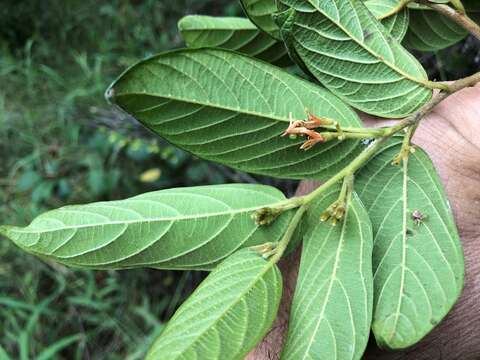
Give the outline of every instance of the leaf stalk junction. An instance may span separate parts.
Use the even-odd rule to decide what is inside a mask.
[[[326,141],[334,139],[340,141],[348,139],[375,138],[352,162],[308,195],[292,198],[281,202],[271,207],[259,209],[253,213],[252,217],[260,227],[270,224],[279,216],[286,211],[297,209],[281,241],[277,243],[268,243],[255,248],[266,258],[271,258],[271,261],[279,261],[287,248],[305,212],[311,203],[322,195],[333,186],[343,180],[343,185],[338,200],[329,207],[322,213],[320,221],[332,220],[332,224],[336,225],[343,217],[350,197],[353,191],[354,175],[360,169],[381,149],[388,139],[401,131],[405,131],[403,144],[400,152],[392,161],[393,165],[407,164],[409,154],[413,152],[414,148],[411,143],[412,138],[421,120],[432,111],[435,106],[456,92],[465,88],[473,86],[480,82],[480,72],[471,76],[461,79],[449,84],[449,91],[442,91],[435,96],[426,104],[413,114],[392,126],[377,129],[363,128],[341,128],[338,123],[329,119],[318,118],[314,115],[307,112],[307,120],[291,121],[290,125],[283,135],[299,135],[308,137],[307,141],[301,148],[307,150],[320,141],[320,137],[314,134],[318,134]],[[313,130],[319,128],[326,130],[319,133]]]

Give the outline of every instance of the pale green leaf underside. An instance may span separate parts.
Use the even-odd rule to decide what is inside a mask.
[[[404,41],[405,46],[414,49],[422,51],[435,51],[446,48],[458,42],[467,36],[467,32],[461,27],[435,11],[429,10],[412,10],[410,18],[410,26]]]
[[[244,53],[248,55],[268,62],[278,66],[288,66],[293,64],[288,55],[285,47],[283,43],[278,41],[261,31],[248,19],[236,17],[216,17],[197,15],[190,15],[181,19],[178,25],[180,32],[188,47],[194,48],[213,47],[228,49]]]
[[[279,29],[273,19],[271,15],[277,11],[276,0],[239,0],[243,8],[245,13],[254,24],[261,30],[278,40],[281,40]]]
[[[354,155],[358,152],[357,141],[332,142],[318,145],[306,152],[299,149],[304,139],[293,140],[280,136],[289,124],[289,112],[296,119],[306,119],[305,109],[318,116],[334,119],[344,126],[359,127],[361,123],[357,115],[344,103],[329,92],[261,61],[240,54],[218,49],[187,49],[162,54],[143,61],[129,69],[113,84],[109,92],[114,102],[149,128],[170,142],[200,157],[227,165],[244,171],[285,178],[309,178],[326,179],[348,164]]]
[[[397,40],[392,37],[361,1],[330,0],[326,1],[312,0],[279,0],[283,5],[282,10],[295,9],[293,25],[289,32],[289,38],[287,42],[299,56],[307,67],[323,85],[351,105],[367,113],[390,118],[399,118],[411,114],[431,98],[433,92],[424,86],[428,76],[417,60],[403,48]]]
[[[409,12],[406,7],[405,9],[391,16],[384,18],[381,22],[389,34],[399,41],[402,41],[408,29],[409,23]],[[377,19],[382,18],[385,14],[389,14],[398,4],[398,0],[364,0],[364,3],[368,9]]]
[[[253,250],[245,249],[234,254],[218,266],[202,283],[174,315],[147,355],[146,360],[190,360],[194,359],[223,360],[243,360],[245,356],[263,337],[270,328],[276,316],[282,293],[282,278],[279,270],[273,262],[265,260]]]
[[[290,318],[287,340],[282,359],[289,360],[307,359],[312,360],[347,360],[360,359],[367,345],[370,331],[373,298],[372,261],[372,228],[367,213],[355,193],[352,198],[344,221],[335,227],[329,223],[319,223],[320,213],[335,201],[339,193],[339,187],[319,200],[309,212],[307,220],[311,229],[306,235],[304,239],[298,280],[294,296]]]
[[[394,349],[406,348],[418,342],[434,328],[450,310],[459,297],[463,287],[464,267],[462,248],[449,204],[433,165],[427,155],[420,149],[411,154],[407,165],[395,166],[391,164],[393,157],[399,153],[401,145],[395,140],[388,148],[369,162],[356,178],[356,187],[373,223],[374,235],[374,252],[373,261],[375,294],[374,307],[373,330],[378,343],[382,346]],[[414,224],[413,212],[417,210],[426,217],[422,224]]]
[[[143,267],[166,269],[211,269],[221,260],[240,248],[277,241],[282,237],[291,214],[282,215],[272,226],[258,227],[250,216],[257,208],[275,204],[285,199],[281,192],[269,186],[233,184],[172,189],[143,194],[126,200],[95,203],[61,208],[41,215],[25,228],[12,227],[0,228],[1,232],[26,251],[70,266],[103,269],[117,269]]]

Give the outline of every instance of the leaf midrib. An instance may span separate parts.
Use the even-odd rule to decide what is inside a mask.
[[[367,45],[367,44],[359,42],[350,32],[345,29],[341,23],[337,22],[325,13],[312,2],[312,0],[307,0],[315,9],[334,24],[347,34],[352,40],[363,48],[371,55],[379,60],[408,80],[416,83],[426,88],[429,88],[425,84],[424,80],[417,79],[405,73],[401,69],[397,68],[394,64],[392,64],[381,56],[372,51]],[[377,28],[377,29],[382,36],[383,37],[381,30]],[[388,43],[388,42],[385,38],[385,42]]]
[[[204,213],[200,215],[181,216],[171,217],[144,219],[129,220],[123,221],[117,220],[104,223],[93,224],[89,224],[74,226],[74,225],[45,230],[33,231],[26,231],[27,228],[23,229],[15,227],[4,227],[7,231],[11,231],[24,234],[37,234],[46,233],[65,230],[86,228],[110,225],[128,225],[142,223],[176,221],[181,221],[221,216],[230,215],[235,215],[240,213],[254,211],[264,207],[271,207],[278,203],[274,203],[270,204],[262,205],[259,206],[247,208],[236,209],[232,211],[227,211],[212,213]],[[281,203],[281,200],[277,201]]]
[[[262,280],[266,273],[272,269],[276,262],[272,260],[266,262],[264,269],[259,273],[259,275],[254,278],[249,286],[245,289],[240,294],[235,301],[226,308],[212,324],[212,325],[200,333],[190,345],[176,356],[175,359],[179,358],[187,351],[197,343],[201,337],[205,335],[211,328],[215,327],[216,324],[221,321],[227,312],[228,312],[244,299],[244,296],[249,292],[256,286],[258,282]],[[277,274],[274,275],[277,277]]]
[[[345,238],[345,233],[347,225],[346,226],[346,221],[342,221],[342,230],[340,240],[338,244],[336,256],[333,271],[331,275],[328,290],[325,297],[325,301],[323,305],[322,309],[320,313],[319,320],[313,334],[302,358],[302,360],[306,360],[308,356],[316,334],[320,325],[324,318],[324,314],[327,306],[330,302],[330,295],[333,285],[333,284],[336,279],[336,275],[338,268],[340,260],[340,256],[343,245]],[[343,219],[347,219],[350,211],[351,203],[347,208],[346,212]]]
[[[130,91],[128,89],[115,95],[114,99],[123,97],[127,98],[131,96],[147,96],[172,100],[202,106],[206,106],[226,111],[265,118],[274,121],[278,121],[290,123],[290,119],[286,113],[284,117],[274,113],[262,113],[237,107],[226,106],[214,103],[208,101],[202,102],[195,99],[187,98],[179,96],[174,96],[170,94],[162,94],[143,91],[144,92]],[[305,106],[304,102],[298,92],[304,91],[309,95],[313,93],[336,108],[334,104],[320,92],[309,82],[295,76],[282,72],[277,75],[273,69],[266,69],[257,66],[257,63],[253,62],[249,65],[252,65],[261,72],[266,72],[274,79],[284,84],[285,86],[298,101],[303,111]],[[157,56],[149,60],[151,63],[144,63],[145,66],[158,65],[171,67],[171,65],[163,63],[157,63],[156,60],[162,58]],[[219,56],[213,51],[208,54],[217,58],[226,63],[230,63],[233,68],[235,66],[230,59]],[[180,73],[192,81],[197,82],[193,77],[174,67],[174,70]],[[289,80],[295,81],[300,88],[296,89],[288,84]],[[351,114],[338,113],[338,116],[348,118]],[[261,92],[254,84],[252,85],[257,91]],[[140,110],[135,110],[134,112],[144,111],[145,109]],[[211,71],[211,69],[202,64],[206,68]],[[112,87],[115,89],[117,84]],[[205,89],[201,86],[202,90]],[[234,97],[238,100],[237,96]]]
[[[191,99],[187,99],[175,96],[155,94],[147,92],[128,92],[130,93],[118,94],[115,96],[116,98],[134,96],[149,96],[170,99],[175,101],[188,103],[202,106],[206,106],[219,109],[233,112],[240,113],[247,115],[255,116],[289,123],[291,121],[286,117],[280,117],[274,114],[264,114],[252,111],[239,108],[235,108],[212,103],[208,102],[202,102]],[[136,113],[139,110],[135,110]]]
[[[393,314],[395,318],[393,326],[391,328],[391,332],[388,338],[388,342],[391,342],[396,333],[396,331],[401,312],[401,308],[403,303],[404,292],[405,282],[405,275],[407,270],[406,265],[407,250],[406,241],[407,221],[406,214],[407,216],[408,188],[407,190],[408,182],[408,157],[403,159],[403,178],[402,189],[403,207],[402,230],[402,261],[400,265],[401,271],[401,281],[399,289],[399,298],[396,310],[394,314]]]

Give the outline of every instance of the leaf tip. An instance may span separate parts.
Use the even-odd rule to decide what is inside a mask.
[[[18,245],[17,242],[17,240],[15,236],[13,236],[12,231],[15,228],[12,226],[2,225],[4,226],[0,226],[0,237],[2,237],[2,236],[10,240],[16,244]]]
[[[177,23],[177,27],[180,32],[181,32],[186,29],[188,23],[192,16],[190,15],[189,15],[182,17]]]
[[[115,97],[115,90],[112,83],[112,85],[105,91],[105,95],[104,96],[107,103],[112,105],[116,102],[114,101]]]
[[[382,322],[374,321],[372,325],[372,330],[374,334],[377,345],[380,349],[390,351],[399,351],[411,347],[417,343],[422,339],[416,334],[411,334],[411,336],[407,336],[405,337],[401,336],[397,330],[394,330],[389,326]]]
[[[7,226],[3,225],[4,226],[0,226],[0,235],[7,237],[8,237],[9,229],[11,227]]]
[[[18,230],[18,228],[14,226],[4,225],[0,227],[0,237],[2,236],[10,240],[16,245],[22,248],[25,248],[25,244],[22,244],[22,239],[17,235],[19,234],[15,234],[15,230]]]

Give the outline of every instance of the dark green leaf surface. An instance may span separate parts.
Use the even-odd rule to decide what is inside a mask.
[[[428,76],[417,60],[403,48],[397,40],[392,37],[360,0],[353,1],[335,0],[329,1],[307,0],[279,0],[287,16],[279,17],[278,23],[282,23],[282,35],[288,47],[299,56],[307,68],[322,84],[349,104],[367,113],[390,118],[399,118],[411,114],[431,98],[433,92],[424,86]]]
[[[402,41],[408,29],[409,23],[409,12],[407,8],[393,15],[387,17],[383,19],[385,15],[390,13],[398,4],[398,0],[365,0],[364,3],[370,12],[378,19],[382,19],[381,22],[389,33],[397,40]]]
[[[285,199],[281,192],[271,187],[258,185],[235,185],[226,185],[171,189],[148,193],[125,200],[64,207],[41,215],[25,228],[5,227],[0,228],[0,233],[8,237],[27,252],[71,266],[104,269],[117,269],[141,267],[149,267],[163,269],[210,269],[224,258],[240,248],[279,240],[285,230],[291,214],[285,214],[270,226],[258,227],[250,216],[257,208],[275,204]]]
[[[277,40],[281,39],[278,27],[275,22],[272,18],[272,14],[273,14],[277,11],[276,0],[239,0],[246,14],[255,25],[261,30],[270,35]]]
[[[369,338],[372,313],[373,291],[372,268],[372,227],[367,214],[357,195],[353,194],[344,221],[334,227],[329,223],[319,223],[320,213],[335,201],[339,194],[338,190],[328,194],[316,204],[314,209],[309,211],[307,222],[312,226],[304,240],[299,275],[292,306],[287,341],[282,358],[286,360],[311,359],[319,360],[342,359],[340,360],[360,359],[366,347]]]
[[[395,155],[399,153],[401,146],[398,141],[393,141],[388,148],[369,162],[356,178],[356,187],[373,223],[374,235],[374,254],[373,259],[375,296],[374,305],[373,331],[379,344],[383,347],[394,349],[401,349],[414,345],[432,330],[450,310],[460,295],[463,286],[464,268],[462,248],[450,207],[439,179],[429,158],[421,149],[410,155],[408,162],[400,166],[395,166],[391,164]],[[424,220],[417,224],[414,220],[414,212],[423,215]]]
[[[270,328],[276,316],[282,293],[282,280],[279,268],[271,261],[265,260],[253,250],[244,249],[228,258],[211,273],[174,315],[147,355],[146,360],[190,360],[194,359],[223,360],[243,360],[247,354],[263,337]]]
[[[466,37],[468,33],[463,28],[444,16],[434,11],[423,5],[413,3],[408,5],[413,9],[411,12],[411,21],[408,32],[404,40],[404,44],[410,48],[422,51],[437,51],[453,45]],[[476,0],[461,0],[469,16],[475,21],[480,23],[480,1]]]
[[[212,47],[222,48],[241,52],[279,66],[289,66],[293,64],[288,55],[285,47],[283,43],[278,41],[261,31],[248,19],[236,17],[215,17],[196,15],[191,15],[181,19],[178,25],[180,32],[188,47],[195,48]]]
[[[467,32],[461,27],[435,11],[431,10],[411,10],[410,23],[409,29],[405,37],[404,42],[405,46],[414,49],[422,51],[436,51],[450,46],[458,42],[467,36]]]
[[[141,62],[128,70],[114,83],[108,93],[114,102],[149,128],[172,143],[200,157],[221,163],[244,171],[285,178],[307,178],[327,179],[346,165],[358,151],[357,141],[332,142],[318,145],[306,152],[300,149],[303,138],[295,140],[280,136],[289,124],[289,112],[296,119],[306,119],[305,109],[318,116],[336,120],[344,126],[360,126],[360,119],[350,108],[329,92],[265,63],[240,54],[218,49],[188,49],[161,54]]]

